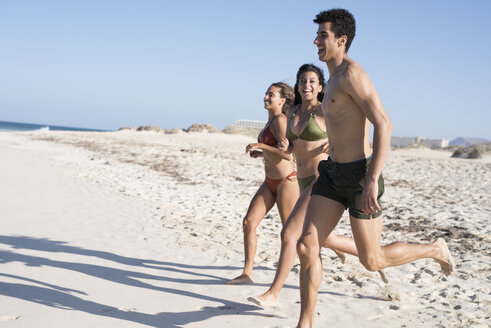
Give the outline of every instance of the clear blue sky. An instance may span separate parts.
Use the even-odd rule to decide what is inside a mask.
[[[351,11],[357,20],[357,33],[349,53],[369,74],[395,127],[393,135],[453,139],[460,136],[491,138],[491,63],[491,19],[491,1],[439,1],[423,0],[401,1],[284,1],[184,1],[117,0],[49,1],[0,0],[0,120],[104,129],[117,129],[122,126],[156,125],[164,128],[179,127],[186,128],[193,123],[212,123],[221,129],[239,119],[267,120],[262,100],[265,90],[272,82],[284,80],[293,84],[297,68],[304,63],[314,63],[326,70],[324,63],[319,62],[313,42],[318,26],[311,21],[319,11],[340,6]]]

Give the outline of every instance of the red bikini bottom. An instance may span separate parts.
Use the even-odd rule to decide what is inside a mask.
[[[287,180],[293,180],[297,177],[297,173],[298,172],[294,171],[285,177],[280,179],[272,179],[268,177],[265,178],[266,183],[271,191],[272,193],[276,195],[279,185],[283,182]]]

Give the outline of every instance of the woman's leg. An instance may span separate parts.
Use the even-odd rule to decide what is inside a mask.
[[[296,244],[301,234],[307,207],[311,192],[312,186],[308,186],[301,194],[282,230],[281,235],[281,241],[282,241],[279,260],[274,279],[271,286],[266,293],[255,297],[248,298],[249,301],[261,306],[276,306],[278,301],[279,294],[293,266],[296,254]]]
[[[300,192],[296,176],[292,178],[287,178],[283,181],[281,183],[278,188],[276,199],[277,206],[281,221],[283,226],[284,225],[293,209],[299,197]]]
[[[265,182],[263,182],[250,203],[247,213],[243,221],[244,244],[245,260],[243,271],[241,275],[225,283],[228,284],[239,284],[252,283],[253,264],[257,246],[257,238],[256,229],[260,222],[274,205],[275,201],[275,196],[271,191]]]

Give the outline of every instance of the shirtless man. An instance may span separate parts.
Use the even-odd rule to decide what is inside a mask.
[[[344,211],[349,208],[350,222],[360,261],[368,270],[374,271],[411,262],[423,258],[432,258],[439,263],[445,275],[450,275],[454,268],[454,261],[442,237],[429,244],[409,244],[397,242],[384,246],[380,245],[382,226],[382,213],[379,201],[384,189],[382,170],[390,145],[391,134],[393,127],[383,107],[380,99],[368,76],[361,66],[346,55],[355,34],[355,20],[351,13],[343,9],[332,9],[318,14],[314,21],[318,26],[317,36],[314,42],[318,49],[319,59],[326,63],[330,76],[326,86],[326,92],[322,104],[329,141],[329,159],[319,163],[318,171],[320,175],[313,188],[306,215],[304,229],[297,246],[301,264],[300,278],[301,310],[298,327],[311,327],[314,313],[317,294],[322,278],[322,266],[319,251],[326,238],[333,230],[339,221]],[[373,153],[369,143],[369,123],[374,125]]]

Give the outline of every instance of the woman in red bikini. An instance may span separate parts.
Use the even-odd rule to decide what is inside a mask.
[[[284,225],[299,196],[299,188],[291,154],[278,150],[278,141],[286,136],[287,125],[286,110],[293,104],[294,96],[293,88],[284,83],[279,82],[271,85],[266,92],[264,99],[264,106],[268,111],[268,121],[258,137],[258,142],[247,145],[246,150],[254,158],[262,157],[265,165],[265,179],[252,199],[243,223],[245,261],[243,271],[241,275],[227,282],[227,284],[243,284],[252,283],[253,264],[257,243],[256,229],[260,222],[276,203],[281,220]]]

